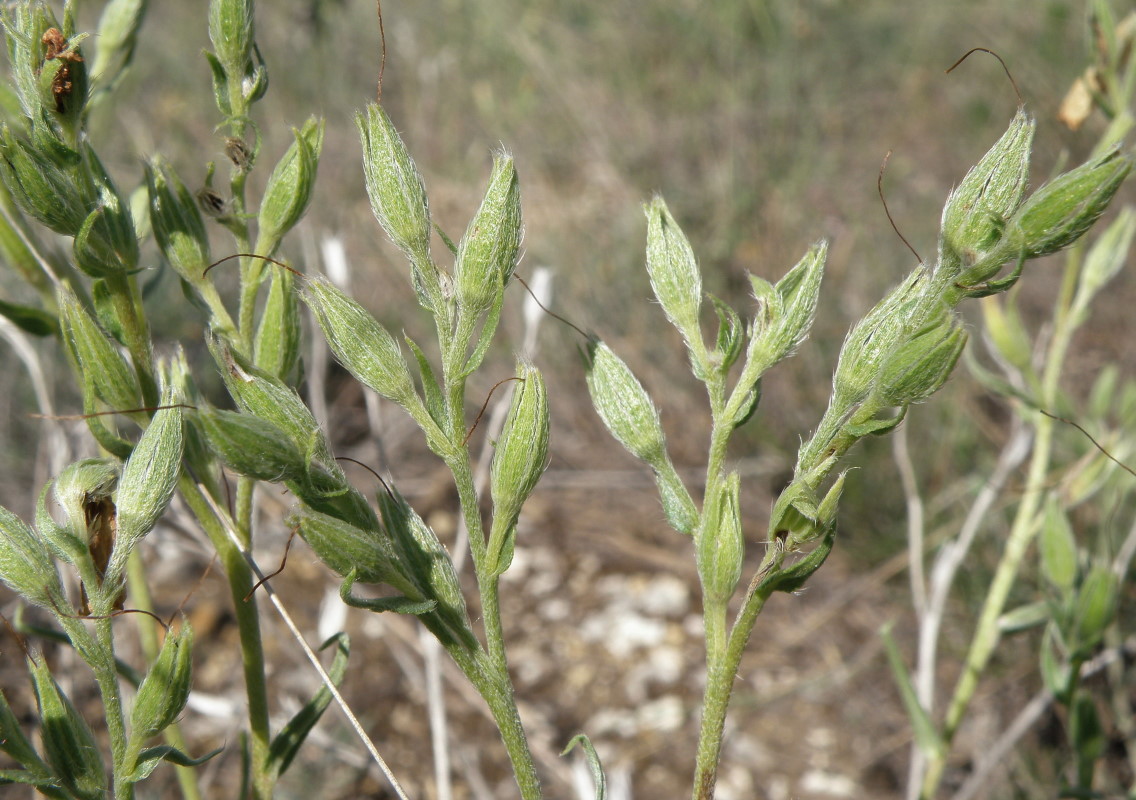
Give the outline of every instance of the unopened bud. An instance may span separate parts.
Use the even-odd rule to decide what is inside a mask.
[[[487,568],[491,574],[502,574],[512,561],[517,524],[522,506],[534,489],[548,462],[549,434],[549,413],[547,392],[541,373],[530,364],[519,364],[518,369],[519,382],[513,394],[511,407],[493,456],[491,468],[491,489],[494,511],[487,553]]]
[[[256,252],[265,255],[272,255],[283,236],[297,224],[308,208],[314,184],[323,141],[324,122],[311,116],[301,130],[294,131],[295,139],[270,176],[261,204],[258,222],[259,228]]]
[[[648,221],[646,259],[652,288],[668,319],[681,332],[689,347],[697,348],[694,352],[702,351],[701,331],[699,322],[702,299],[701,274],[689,242],[661,197],[657,196],[644,208]]]
[[[1025,258],[1034,258],[1054,253],[1071,244],[1087,231],[1105,210],[1133,167],[1132,157],[1117,149],[1059,176],[1039,189],[1021,207],[1010,223],[1010,232]]]
[[[478,210],[472,219],[459,245],[455,268],[456,299],[460,308],[471,315],[479,314],[497,303],[516,265],[522,234],[520,195],[515,167],[511,156],[502,153],[495,156],[493,170],[486,193]]]

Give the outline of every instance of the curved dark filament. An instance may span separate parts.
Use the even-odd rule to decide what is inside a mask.
[[[924,260],[900,231],[891,214],[885,196],[882,186],[883,176],[892,153],[890,149],[885,156],[879,170],[877,182],[877,190],[887,218],[897,236],[913,254],[921,265]]]
[[[957,60],[951,67],[946,70],[947,75],[951,72],[972,54],[976,52],[984,52],[996,58],[1002,66],[1015,92],[1019,106],[1025,105],[1022,94],[1007,65],[1000,55],[992,50],[982,47],[974,47]]]
[[[462,443],[463,448],[468,443],[481,420],[494,393],[501,385],[510,381],[518,381],[523,382],[524,379],[516,376],[512,376],[496,383],[489,392],[473,424],[470,428]]]

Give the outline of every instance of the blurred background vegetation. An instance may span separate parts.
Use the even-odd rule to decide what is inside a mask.
[[[1085,66],[1089,44],[1080,0],[982,0],[912,4],[883,0],[478,0],[389,1],[383,4],[387,53],[382,99],[424,175],[435,219],[455,241],[480,199],[495,147],[512,151],[520,174],[526,230],[522,277],[543,264],[555,270],[552,309],[602,336],[625,356],[663,407],[663,418],[679,467],[700,468],[705,450],[704,398],[679,357],[683,346],[653,303],[643,263],[645,228],[640,205],[656,192],[664,195],[700,257],[708,289],[744,313],[750,306],[746,271],[776,280],[820,237],[832,242],[816,326],[798,356],[766,377],[763,402],[736,454],[747,478],[751,542],[762,530],[771,495],[790,474],[796,446],[824,410],[837,351],[845,330],[915,263],[890,227],[876,192],[877,175],[886,152],[893,151],[883,185],[895,223],[924,258],[932,258],[941,208],[949,190],[1005,129],[1018,101],[996,60],[976,56],[948,76],[944,70],[971,47],[988,47],[1004,57],[1038,122],[1035,186],[1062,165],[1083,161],[1104,123],[1094,116],[1074,133],[1054,119],[1062,95]],[[387,324],[414,334],[423,330],[401,257],[384,239],[365,198],[354,112],[375,95],[381,50],[375,4],[366,0],[271,0],[257,8],[257,40],[271,77],[268,95],[257,107],[263,146],[253,192],[310,113],[326,117],[327,129],[316,192],[307,218],[283,252],[303,269],[317,269],[318,244],[327,236],[343,237],[355,295]],[[684,541],[667,536],[648,481],[587,480],[602,470],[640,471],[597,424],[585,391],[576,332],[548,320],[537,361],[549,376],[554,421],[553,460],[543,493],[540,537],[604,555],[606,569],[660,571],[670,550],[685,560]],[[208,44],[203,4],[154,2],[118,99],[95,113],[90,134],[121,187],[140,183],[142,159],[160,151],[193,189],[203,184],[207,162],[225,160],[203,50]],[[902,499],[887,443],[870,443],[853,455],[861,469],[847,484],[838,554],[813,580],[818,598],[840,597],[855,578],[876,575],[863,623],[843,623],[868,638],[885,618],[905,613],[905,584],[885,565],[904,548]],[[988,398],[960,371],[942,393],[908,417],[912,445],[932,514],[949,515],[1004,436],[1006,409]],[[1130,270],[1119,277],[1077,345],[1066,385],[1087,384],[1103,364],[1136,367],[1131,306],[1136,279]],[[0,501],[26,517],[43,478],[22,467],[38,440],[25,415],[31,396],[13,356],[5,350],[0,359],[11,389],[1,397],[5,473]],[[905,719],[877,649],[866,667],[876,693],[861,702],[891,705],[892,748],[862,756],[857,780],[890,797],[903,770]],[[156,341],[202,342],[201,320],[169,274],[154,277]],[[435,465],[407,444],[390,464],[412,499],[445,509],[449,500],[432,488]],[[1046,315],[1058,270],[1032,262],[1022,283],[1020,302],[1034,324]],[[673,759],[662,746],[633,753],[641,796],[673,796],[674,784],[643,764],[687,761],[680,741]],[[332,413],[332,433],[345,449],[359,442],[362,401],[345,380]],[[522,289],[513,285],[505,331],[519,347]],[[837,635],[824,644],[797,643],[817,663],[831,663]],[[593,710],[562,711],[555,725],[573,733]],[[802,606],[786,600],[770,625],[792,625]],[[94,30],[101,3],[81,4],[80,30]],[[493,357],[498,378],[512,373],[512,352],[500,348]]]

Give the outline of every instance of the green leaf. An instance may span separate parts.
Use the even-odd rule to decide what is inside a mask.
[[[356,571],[351,571],[346,576],[340,587],[340,597],[345,604],[354,607],[372,611],[377,613],[390,612],[418,616],[431,612],[438,606],[437,601],[431,600],[415,600],[402,596],[392,596],[376,598],[361,598],[351,594],[356,578]]]
[[[49,769],[40,757],[32,744],[23,733],[16,717],[9,705],[4,694],[0,691],[0,749],[30,771],[27,774],[38,779],[52,780]]]
[[[606,800],[606,777],[599,757],[594,747],[586,735],[578,734],[570,740],[565,749],[561,752],[561,756],[565,756],[578,746],[582,748],[595,785],[595,800]]]
[[[60,324],[64,343],[79,377],[100,401],[113,410],[137,409],[141,404],[141,395],[135,374],[115,343],[94,320],[69,289],[64,288],[59,291]]]
[[[916,742],[921,752],[929,759],[936,759],[946,752],[946,743],[930,718],[926,710],[919,701],[907,667],[890,632],[892,624],[888,623],[880,631],[880,635],[883,640],[888,660],[898,687],[914,733]]]
[[[1051,617],[1051,608],[1049,603],[1044,600],[1019,606],[1005,613],[999,619],[998,627],[1001,634],[1010,635],[1037,627],[1049,621]]]
[[[56,316],[41,309],[0,300],[0,314],[26,333],[43,337],[55,335],[59,332],[59,321]]]
[[[332,694],[325,685],[321,685],[314,697],[297,712],[273,739],[270,747],[267,767],[270,773],[277,779],[288,769],[303,742],[322,715],[332,700]],[[324,650],[334,645],[335,649],[335,656],[327,672],[334,686],[339,687],[345,674],[350,650],[350,639],[345,633],[337,633],[322,644],[320,650]]]
[[[135,770],[129,777],[129,782],[135,783],[147,778],[162,761],[184,767],[194,767],[202,765],[224,751],[224,748],[218,748],[196,759],[171,746],[164,745],[145,749],[140,753]]]

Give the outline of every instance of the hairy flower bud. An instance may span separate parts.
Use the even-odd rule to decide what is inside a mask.
[[[487,310],[500,300],[503,290],[515,268],[522,236],[522,226],[519,187],[512,157],[505,153],[495,154],[493,171],[482,203],[470,222],[458,248],[455,270],[456,297],[459,307],[468,314],[475,315]]]
[[[547,464],[549,441],[549,413],[547,391],[541,374],[532,364],[518,364],[519,385],[514,390],[510,411],[495,449],[491,466],[491,491],[494,509],[493,519],[487,552],[487,570],[492,574],[501,575],[511,563],[518,519],[523,505],[534,489]]]

